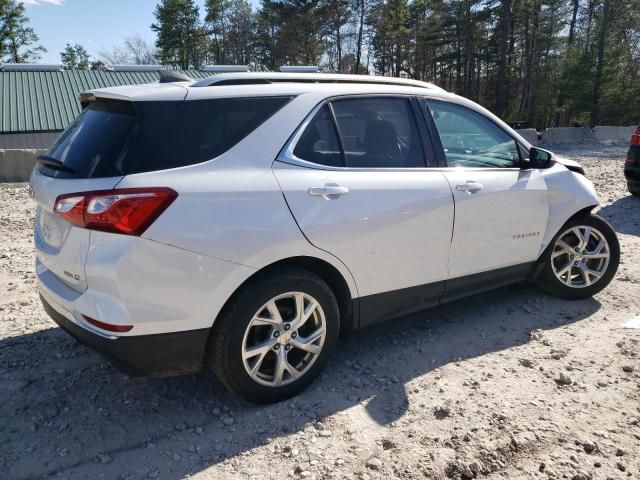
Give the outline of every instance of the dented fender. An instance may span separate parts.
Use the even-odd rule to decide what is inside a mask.
[[[541,247],[540,254],[543,252],[560,229],[569,219],[579,212],[589,207],[593,208],[599,205],[599,199],[593,184],[586,176],[571,171],[561,164],[557,162],[554,166],[541,172],[547,185],[549,198],[549,218]]]

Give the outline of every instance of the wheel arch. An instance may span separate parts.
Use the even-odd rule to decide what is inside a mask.
[[[552,241],[555,237],[561,231],[565,224],[574,218],[580,216],[587,214],[591,214],[598,204],[593,204],[584,206],[563,220],[561,224],[557,226],[554,231],[546,233],[545,238],[545,243],[544,243],[533,270],[531,274],[531,278],[534,279],[538,278],[544,266],[544,259],[549,248],[552,248]]]
[[[269,275],[273,272],[283,268],[298,268],[318,275],[329,287],[336,297],[340,311],[340,334],[347,334],[357,328],[359,319],[358,304],[354,299],[356,294],[343,274],[333,265],[327,261],[316,257],[308,256],[296,256],[282,259],[269,264],[259,269],[241,283],[229,297],[217,315],[216,320],[221,316],[233,298],[250,283]],[[217,321],[213,320],[212,331],[216,325]]]
[[[553,222],[550,221],[545,234],[543,243],[539,257],[544,253],[551,243],[552,239],[557,235],[566,223],[575,217],[586,214],[590,214],[598,205],[598,203],[589,202],[585,202],[578,206],[578,209],[565,209],[561,212],[556,209],[557,215],[554,217]]]

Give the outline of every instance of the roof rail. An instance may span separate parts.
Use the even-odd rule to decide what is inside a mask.
[[[319,73],[319,67],[315,65],[300,65],[298,66],[280,66],[278,71],[285,73]]]
[[[207,72],[218,73],[246,72],[249,72],[249,66],[245,65],[208,65],[204,66],[203,70]]]
[[[47,72],[62,71],[62,64],[50,64],[16,63],[4,63],[0,68],[1,71],[8,72],[12,71],[19,72]]]
[[[292,73],[270,72],[244,72],[242,73],[223,73],[200,80],[194,83],[191,87],[202,87],[236,85],[252,85],[276,83],[333,83],[390,85],[433,89],[444,91],[444,90],[430,83],[411,79],[365,75],[332,74],[318,73]]]

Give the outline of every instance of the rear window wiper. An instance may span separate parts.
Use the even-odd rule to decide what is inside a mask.
[[[52,157],[46,155],[42,155],[37,157],[37,161],[40,165],[45,166],[49,168],[70,173],[76,173],[76,170],[66,165],[61,161]]]

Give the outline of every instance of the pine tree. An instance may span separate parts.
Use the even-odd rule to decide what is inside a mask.
[[[273,70],[282,65],[318,64],[330,71],[404,76],[430,81],[491,108],[507,121],[542,129],[550,126],[594,123],[629,124],[640,123],[640,0],[262,0],[257,11],[253,12],[247,0],[205,0],[206,16],[202,25],[193,0],[161,0],[156,10],[157,21],[153,28],[158,34],[158,55],[162,62],[183,68],[201,65],[204,60],[219,63],[251,64],[253,69]]]
[[[60,53],[62,65],[65,70],[70,70],[74,69],[79,70],[85,70],[89,69],[91,62],[90,57],[86,49],[81,44],[73,44],[67,43],[64,51]]]
[[[22,3],[15,0],[0,0],[0,60],[3,59],[8,62],[17,63],[25,63],[37,61],[42,53],[46,52],[45,48],[38,44],[39,38],[34,31],[29,25],[29,19],[25,14],[25,9]]]
[[[156,45],[158,49],[158,57],[161,63],[184,69],[195,68],[200,68],[206,59],[206,44],[205,40],[206,32],[201,23],[199,12],[199,8],[195,5],[193,0],[162,0],[157,6],[155,11],[156,23],[151,25],[151,29],[157,33]]]

